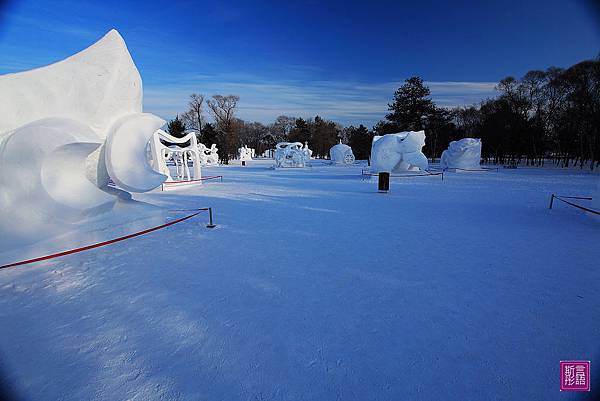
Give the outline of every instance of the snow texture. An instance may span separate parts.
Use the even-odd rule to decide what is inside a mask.
[[[134,196],[172,210],[212,205],[217,229],[205,229],[206,216],[111,246],[19,268],[0,270],[0,349],[5,377],[26,400],[407,400],[422,401],[507,400],[552,401],[583,399],[559,391],[559,360],[590,358],[592,366],[600,367],[600,292],[600,225],[583,212],[559,202],[549,211],[549,194],[591,194],[599,177],[576,170],[522,168],[490,173],[450,174],[442,181],[434,177],[392,178],[390,193],[378,195],[376,178],[362,181],[359,174],[365,163],[338,170],[326,166],[272,171],[269,160],[256,160],[249,166],[210,167],[211,174],[223,174],[226,180],[165,193],[154,191]],[[20,248],[15,255],[0,254],[0,262],[102,240],[152,225],[125,226],[123,231],[77,232],[34,247]],[[592,397],[600,389],[592,383]]]
[[[428,166],[428,161],[426,157],[422,152],[422,148],[425,144],[425,131],[408,131],[399,133],[389,134],[382,136],[376,136],[373,138],[371,154],[371,171],[376,173],[381,172],[397,173],[401,172],[410,171],[426,170]]]
[[[447,150],[441,153],[440,165],[442,169],[462,169],[475,170],[480,169],[481,151],[482,144],[481,139],[475,138],[464,138],[457,141],[451,141]]]

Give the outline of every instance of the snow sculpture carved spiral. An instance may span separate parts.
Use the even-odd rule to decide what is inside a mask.
[[[371,170],[374,172],[383,172],[396,173],[406,171],[411,171],[426,170],[428,167],[428,161],[426,157],[422,152],[422,148],[425,144],[425,135],[424,131],[408,131],[405,132],[389,134],[382,136],[376,136],[373,138],[371,154]]]
[[[146,145],[152,136],[165,122],[158,117],[142,112],[142,81],[124,42],[118,31],[112,30],[100,40],[86,49],[66,59],[47,66],[28,71],[0,76],[0,161],[0,236],[8,235],[26,242],[31,242],[69,230],[83,220],[111,211],[117,203],[128,202],[132,197],[125,191],[144,192],[159,186],[167,177],[151,167],[146,154]],[[109,187],[110,179],[121,189]]]
[[[475,170],[480,169],[481,151],[482,144],[481,139],[475,138],[462,138],[464,139],[450,142],[448,149],[441,154],[440,165],[442,169],[471,169]]]

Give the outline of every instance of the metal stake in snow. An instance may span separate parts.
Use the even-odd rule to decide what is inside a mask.
[[[213,224],[212,207],[210,207],[208,208],[209,214],[209,224],[205,227],[210,228],[215,228],[216,226],[217,225]]]
[[[378,177],[378,191],[381,193],[386,193],[389,191],[389,187],[390,173],[388,172],[379,172]]]

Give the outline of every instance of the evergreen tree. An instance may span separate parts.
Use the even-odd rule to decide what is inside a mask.
[[[167,126],[167,130],[169,134],[177,138],[181,138],[186,135],[185,134],[185,126],[183,122],[179,117],[178,114],[174,119],[168,122]]]
[[[217,134],[212,123],[206,123],[203,127],[201,136],[200,141],[202,143],[206,146],[210,148],[212,144],[216,144]]]
[[[347,133],[349,142],[349,146],[352,148],[354,155],[357,160],[365,160],[370,158],[370,154],[372,141],[374,134],[373,132],[368,130],[364,125],[360,124],[358,127],[351,126],[347,128]]]
[[[288,141],[293,142],[299,142],[304,143],[310,140],[311,136],[311,132],[310,127],[307,121],[301,118],[297,118],[295,122],[295,126],[292,128],[288,134]]]
[[[338,143],[338,129],[335,123],[331,121],[325,120],[318,116],[316,116],[312,125],[312,134],[309,143],[310,147],[313,151],[315,156],[320,157],[326,157],[329,155],[329,151],[331,147]]]
[[[395,131],[407,131],[412,130],[417,131],[423,129],[423,120],[435,112],[435,106],[430,97],[430,91],[428,87],[424,85],[423,80],[418,77],[411,77],[399,88],[395,91],[393,103],[387,105],[390,113],[385,116],[389,122],[386,131],[392,129]]]

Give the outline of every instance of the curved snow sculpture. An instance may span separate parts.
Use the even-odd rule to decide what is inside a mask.
[[[351,165],[355,163],[355,158],[353,154],[352,149],[349,145],[342,144],[340,140],[340,143],[333,146],[330,150],[330,158],[334,164]]]
[[[117,31],[111,30],[100,40],[86,49],[64,60],[51,65],[28,71],[0,76],[0,206],[0,237],[17,238],[21,243],[30,242],[69,230],[79,222],[109,211],[117,203],[126,201],[132,197],[125,191],[144,192],[159,186],[168,176],[152,169],[147,156],[146,146],[153,133],[165,123],[162,119],[142,112],[142,81],[124,42]],[[111,179],[120,189],[109,186]]]
[[[275,166],[280,168],[293,167],[305,167],[306,157],[306,152],[304,151],[302,143],[298,142],[281,142],[276,145],[275,154]]]
[[[425,144],[425,135],[424,131],[409,131],[405,132],[389,134],[382,136],[376,136],[373,138],[371,154],[371,170],[374,172],[396,172],[426,170],[428,166],[428,161],[426,157],[422,152],[422,148]]]
[[[481,151],[481,139],[475,138],[464,138],[460,140],[450,142],[448,149],[441,154],[440,165],[442,169],[454,168],[455,169],[480,169]]]
[[[200,153],[195,132],[191,132],[181,138],[174,137],[161,129],[154,133],[151,145],[152,161],[154,169],[167,176],[166,182],[189,181],[193,181],[197,184],[201,183],[201,172]],[[171,172],[167,164],[168,162],[173,163],[175,170],[175,175]],[[172,143],[168,147],[161,141]],[[178,146],[178,144],[184,144],[189,142],[188,146]],[[192,171],[189,167],[190,161],[192,165]],[[164,186],[163,189],[168,187]]]
[[[198,142],[198,147],[201,165],[218,165],[219,162],[218,149],[215,144],[212,144],[211,148],[207,148],[204,144]]]

